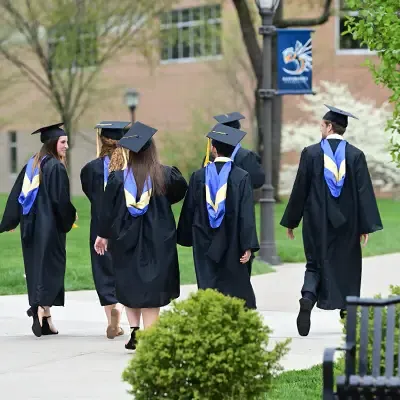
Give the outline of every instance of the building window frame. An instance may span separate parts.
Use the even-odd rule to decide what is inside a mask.
[[[179,54],[178,58],[172,58],[173,44],[167,44],[168,48],[168,58],[163,58],[163,52],[165,48],[164,40],[169,39],[161,39],[160,48],[160,64],[188,63],[209,61],[210,60],[219,60],[223,58],[222,39],[222,6],[219,2],[214,4],[206,4],[194,7],[174,9],[165,13],[164,16],[168,16],[168,22],[163,22],[161,16],[160,27],[161,31],[173,28],[177,28],[177,33],[179,36],[182,29],[189,29],[189,47],[190,57],[183,57],[183,43],[178,43],[178,50]],[[193,27],[211,25],[219,28],[221,36],[212,35],[212,52],[217,54],[198,56],[194,55],[195,49]],[[203,36],[200,44],[202,53],[205,54],[205,43],[204,32],[202,32]],[[210,9],[212,14],[206,21],[205,10]],[[196,20],[193,16],[195,11],[199,12],[200,17]],[[184,12],[189,14],[188,20],[184,21]],[[177,16],[177,21],[172,21],[173,15]]]
[[[335,17],[335,49],[337,55],[373,55],[377,53],[366,48],[345,49],[340,47],[341,32],[340,28],[341,18],[347,15],[350,16],[355,16],[355,17],[359,15],[359,11],[342,10],[341,5],[341,0],[336,0],[336,9],[337,11]]]
[[[17,136],[17,132],[13,130],[9,131],[8,132],[8,137],[9,159],[9,173],[12,178],[15,177],[18,173],[18,153]]]

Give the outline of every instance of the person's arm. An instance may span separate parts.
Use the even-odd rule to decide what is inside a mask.
[[[48,178],[47,183],[48,187],[47,188],[54,212],[59,225],[62,231],[66,233],[71,230],[76,218],[76,210],[71,202],[69,180],[66,169],[62,163],[58,162],[52,166]]]
[[[180,201],[184,198],[188,187],[188,185],[185,179],[182,175],[178,168],[172,166],[169,170],[169,175],[167,179],[166,196],[169,202],[172,204],[178,203]]]
[[[250,176],[246,175],[240,186],[241,190],[241,194],[239,216],[239,229],[240,241],[239,239],[241,255],[243,255],[241,261],[247,262],[249,259],[252,253],[256,252],[260,249],[257,235],[255,214],[253,192],[250,180]]]
[[[2,219],[0,225],[0,233],[13,230],[19,225],[20,221],[21,207],[18,201],[19,196],[21,192],[26,170],[26,165],[20,173],[17,178],[15,182],[8,198]]]
[[[80,175],[81,184],[82,190],[86,196],[89,200],[90,201],[92,201],[92,197],[93,191],[92,187],[93,185],[93,180],[91,167],[89,163],[82,168]]]
[[[195,195],[195,174],[193,173],[190,179],[189,185],[180,215],[178,224],[177,233],[177,243],[181,245],[181,246],[190,247],[193,245],[193,241],[192,228],[196,204]]]
[[[359,231],[360,235],[365,235],[383,229],[383,225],[381,219],[373,187],[370,175],[364,153],[361,152],[355,162],[355,168],[356,182],[358,194],[358,205],[359,227]]]
[[[299,166],[293,187],[286,209],[280,223],[283,226],[291,230],[298,227],[303,216],[304,207],[310,190],[310,176],[307,157],[307,148],[302,150]]]
[[[249,151],[247,155],[243,159],[241,162],[241,168],[248,172],[250,176],[252,186],[255,190],[259,188],[265,183],[265,174],[263,170],[260,157],[256,153]]]

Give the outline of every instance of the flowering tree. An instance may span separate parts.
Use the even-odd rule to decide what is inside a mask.
[[[384,133],[387,122],[392,116],[392,109],[387,102],[380,107],[376,107],[375,103],[367,99],[359,100],[354,98],[347,85],[343,84],[321,81],[321,88],[316,88],[317,94],[313,96],[304,96],[304,102],[298,106],[313,120],[306,124],[300,123],[284,125],[282,135],[282,153],[293,151],[299,153],[303,148],[320,140],[319,123],[326,110],[323,104],[332,104],[333,99],[337,107],[351,111],[359,120],[350,119],[345,135],[345,139],[362,150],[366,156],[370,173],[375,188],[382,192],[388,192],[400,187],[400,175],[395,162],[391,158],[389,151],[390,143],[390,138]],[[298,165],[283,164],[281,174],[280,195],[290,194]]]
[[[380,61],[377,66],[369,60],[367,63],[375,78],[376,83],[384,85],[393,92],[390,101],[394,106],[393,117],[388,120],[387,128],[391,133],[391,146],[390,150],[394,161],[400,167],[400,5],[399,0],[347,0],[347,5],[353,9],[361,10],[357,18],[351,16],[346,23],[348,28],[348,32],[352,34],[355,39],[359,39],[368,46],[370,50],[376,51]]]

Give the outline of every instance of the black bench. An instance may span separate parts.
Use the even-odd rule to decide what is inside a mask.
[[[400,305],[400,296],[383,299],[364,299],[356,297],[347,297],[346,344],[341,348],[329,348],[324,351],[323,364],[323,400],[360,399],[386,399],[391,400],[400,399],[400,375],[399,338],[395,338],[395,327],[400,323],[396,319],[396,305]],[[334,356],[336,351],[345,351],[345,376],[338,376],[335,383],[334,374]],[[383,354],[382,341],[386,336],[385,366],[381,369],[381,353]],[[383,309],[387,307],[387,328],[385,332],[382,326]],[[372,358],[368,351],[368,343],[373,343]],[[369,325],[369,314],[373,312],[373,327]],[[357,350],[356,341],[359,336],[359,345]],[[394,376],[395,367],[398,375]],[[336,382],[336,392],[333,390]]]

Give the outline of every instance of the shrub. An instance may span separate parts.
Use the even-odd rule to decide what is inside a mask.
[[[372,368],[373,333],[374,331],[374,308],[369,308],[369,317],[368,330],[369,334],[368,341],[368,371],[371,372]],[[387,321],[387,309],[385,306],[382,310],[382,334],[381,357],[381,373],[384,373],[385,363],[386,339]],[[400,305],[396,305],[395,328],[395,335],[394,344],[399,343],[400,335],[400,328],[399,324],[400,318]],[[359,354],[360,340],[360,334],[361,312],[357,313],[357,333],[356,337],[357,343],[356,342],[357,354]],[[400,296],[400,286],[396,286],[390,285],[390,296]],[[396,375],[398,371],[398,352],[395,351],[394,358],[394,375]],[[344,356],[339,362],[342,371],[344,371]],[[343,325],[343,333],[346,334],[346,330],[345,321],[341,321]],[[373,297],[380,300],[383,297],[379,294]]]
[[[130,393],[134,395],[136,400],[156,400],[160,399],[177,400],[252,400],[267,392],[271,386],[272,379],[281,368],[279,361],[287,352],[290,339],[278,344],[271,350],[267,349],[271,330],[263,324],[262,319],[255,310],[245,310],[243,300],[227,297],[211,289],[204,291],[200,290],[184,301],[172,302],[172,309],[163,313],[155,325],[139,334],[138,338],[139,342],[136,353],[123,374],[123,379],[133,387]]]

